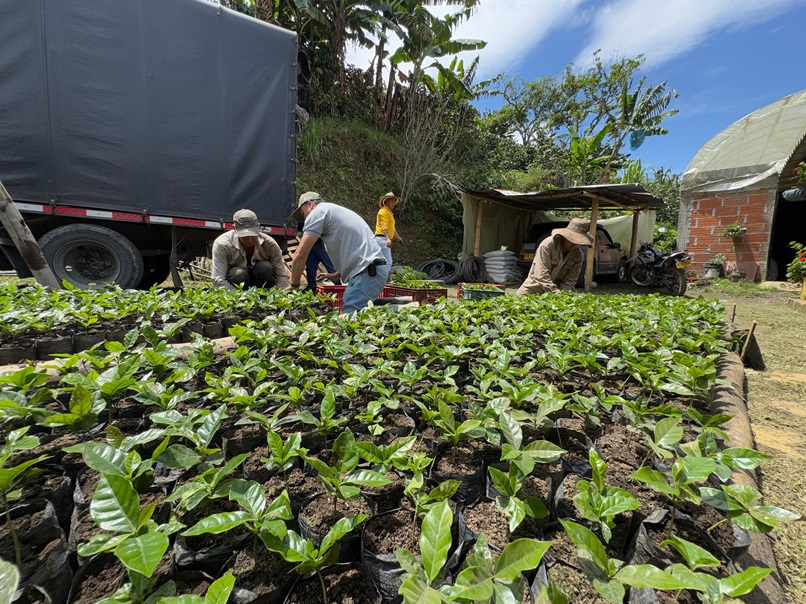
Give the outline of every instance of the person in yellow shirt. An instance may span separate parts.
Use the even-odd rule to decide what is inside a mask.
[[[375,237],[379,245],[390,268],[392,265],[392,258],[391,249],[393,238],[403,244],[403,240],[395,228],[395,219],[392,209],[402,200],[392,192],[388,192],[379,198],[379,210],[377,216],[375,231]]]

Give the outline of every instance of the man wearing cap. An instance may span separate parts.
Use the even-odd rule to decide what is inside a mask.
[[[536,294],[548,292],[557,293],[564,291],[573,291],[583,265],[584,255],[579,246],[592,247],[593,239],[588,231],[590,222],[574,217],[566,227],[552,230],[552,236],[544,239],[538,247],[527,278],[518,290],[515,295]]]
[[[369,301],[374,300],[380,296],[389,273],[389,268],[372,231],[361,216],[350,210],[336,204],[325,202],[317,192],[307,192],[300,196],[297,210],[292,214],[292,218],[303,223],[303,235],[292,263],[290,289],[299,288],[301,276],[312,247],[317,240],[321,239],[336,269],[347,286],[344,291],[342,313],[350,313],[366,307]]]
[[[233,230],[220,235],[213,243],[212,254],[212,281],[214,286],[232,289],[239,284],[245,286],[286,288],[289,282],[288,274],[279,245],[268,235],[260,231],[260,225],[254,212],[246,208],[236,211],[233,217]]]

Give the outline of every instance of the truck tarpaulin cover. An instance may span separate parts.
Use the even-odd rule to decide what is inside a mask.
[[[205,0],[0,0],[0,178],[15,201],[51,203],[229,221],[234,211],[243,207],[254,209],[263,223],[284,224],[294,206],[294,119],[297,47],[295,34],[232,11]]]

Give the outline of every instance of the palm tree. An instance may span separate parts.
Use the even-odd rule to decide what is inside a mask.
[[[627,91],[630,83],[626,80],[622,86],[617,114],[608,121],[613,125],[611,134],[612,150],[600,178],[600,183],[608,182],[612,165],[629,135],[631,149],[637,149],[647,136],[665,135],[669,131],[659,125],[663,120],[678,113],[678,109],[666,110],[673,98],[677,98],[678,94],[675,89],[666,92],[666,81],[654,86],[643,87],[646,79],[642,78],[637,88],[632,92]]]

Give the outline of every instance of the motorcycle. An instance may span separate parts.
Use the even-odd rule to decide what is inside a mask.
[[[642,242],[638,254],[629,260],[631,265],[630,276],[633,283],[643,287],[662,288],[674,295],[682,296],[686,292],[687,282],[685,269],[692,264],[691,256],[683,251],[678,251],[663,253],[649,243]]]

